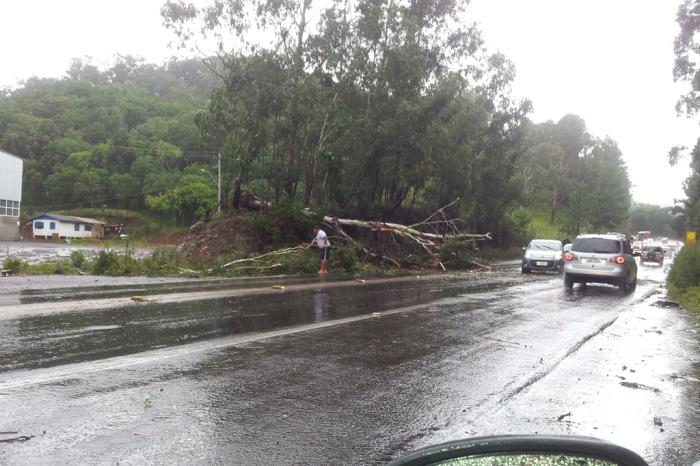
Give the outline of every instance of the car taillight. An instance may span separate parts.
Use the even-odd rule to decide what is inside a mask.
[[[575,256],[572,254],[568,252],[565,252],[563,256],[566,261],[571,261],[573,260]]]
[[[618,256],[613,259],[615,263],[620,264],[624,264],[625,262],[625,258],[622,256]]]

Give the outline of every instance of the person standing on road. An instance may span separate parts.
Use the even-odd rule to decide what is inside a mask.
[[[313,245],[314,241],[319,249],[320,255],[320,267],[319,274],[328,274],[328,262],[330,258],[330,242],[326,233],[317,226],[316,225],[313,229],[314,234],[316,235],[312,243]]]

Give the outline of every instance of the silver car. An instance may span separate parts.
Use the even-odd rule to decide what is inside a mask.
[[[581,235],[576,238],[570,251],[564,254],[564,283],[567,288],[571,289],[574,283],[580,283],[584,284],[590,282],[611,284],[619,287],[624,293],[636,289],[637,277],[637,265],[633,256],[631,247],[626,237],[617,235]]]
[[[562,243],[557,240],[535,239],[530,242],[526,248],[523,248],[524,254],[521,267],[522,273],[529,273],[532,271],[550,271],[561,272],[563,266],[562,251]]]

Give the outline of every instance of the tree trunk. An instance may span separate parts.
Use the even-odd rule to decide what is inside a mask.
[[[303,57],[304,37],[306,24],[306,14],[311,4],[311,0],[302,0],[300,7],[300,18],[298,24],[297,42],[294,57],[295,66],[294,91],[290,110],[291,130],[288,138],[286,151],[287,159],[287,164],[285,190],[290,199],[293,200],[295,195],[297,178],[295,171],[296,156],[298,135],[301,117],[299,107],[301,89],[300,89],[304,74],[304,61]]]

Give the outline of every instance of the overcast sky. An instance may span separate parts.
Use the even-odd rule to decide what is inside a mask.
[[[679,0],[472,0],[468,17],[479,22],[489,48],[502,51],[515,63],[517,73],[514,94],[533,100],[534,112],[531,116],[534,121],[557,120],[568,113],[581,115],[593,136],[609,136],[618,142],[628,164],[635,201],[666,205],[683,196],[682,183],[688,173],[687,160],[674,170],[668,166],[666,154],[671,146],[678,144],[692,146],[699,133],[697,123],[675,116],[674,104],[682,90],[672,80],[673,55],[672,44],[677,28],[674,18]],[[168,47],[172,36],[163,27],[159,12],[163,0],[23,0],[4,3],[0,23],[0,42],[3,46],[0,86],[13,86],[30,76],[61,77],[74,57],[90,56],[98,67],[107,64],[116,53],[141,56],[150,61],[161,62],[177,53]]]

